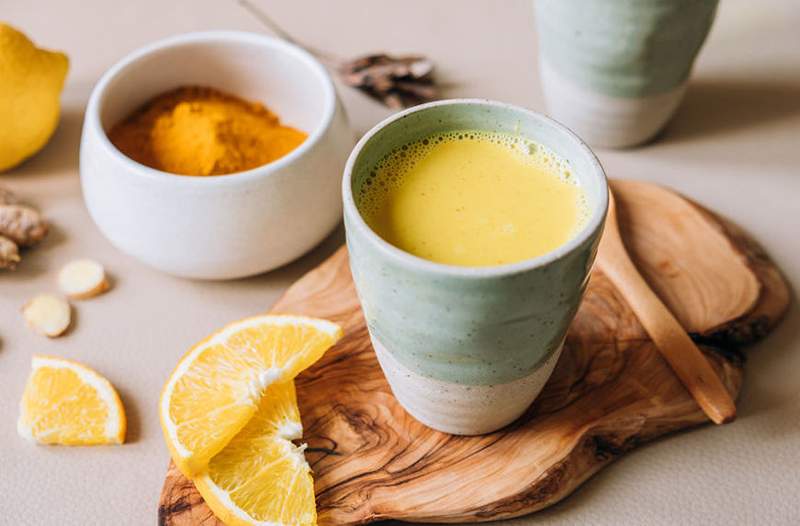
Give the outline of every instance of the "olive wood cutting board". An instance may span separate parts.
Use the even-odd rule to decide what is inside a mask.
[[[531,513],[558,502],[618,456],[655,437],[708,422],[651,342],[635,316],[603,274],[595,270],[580,310],[570,329],[563,354],[548,384],[526,414],[508,428],[480,437],[451,436],[427,428],[408,415],[394,399],[374,355],[350,275],[345,247],[295,283],[270,311],[326,317],[344,325],[345,338],[296,380],[308,458],[314,473],[319,521],[321,525],[349,525],[391,519],[419,522],[465,522],[488,521]],[[744,362],[742,347],[764,337],[780,319],[789,305],[789,289],[780,273],[756,243],[734,225],[667,189],[642,182],[614,181],[620,224],[627,248],[644,277],[706,353],[729,391],[735,396],[741,387]],[[171,463],[159,504],[159,524],[173,526],[221,526],[190,482]]]

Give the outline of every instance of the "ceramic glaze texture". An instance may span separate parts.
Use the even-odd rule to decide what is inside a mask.
[[[665,124],[679,104],[695,59],[710,29],[717,7],[717,0],[536,0],[536,18],[541,50],[540,68],[549,112],[591,143],[609,146],[626,146],[647,140]]]
[[[594,255],[593,239],[588,240],[553,265],[545,265],[525,271],[493,276],[461,275],[422,271],[406,266],[400,261],[374,253],[365,234],[348,224],[348,246],[353,274],[371,336],[389,349],[400,363],[426,377],[467,385],[490,385],[507,383],[530,375],[557,349],[582,297],[586,276]]]
[[[540,66],[540,75],[549,113],[561,122],[566,123],[590,144],[611,147],[623,147],[636,145],[647,140],[657,134],[669,120],[679,105],[685,92],[686,84],[682,84],[670,91],[638,97],[616,97],[597,92],[581,87],[551,68],[547,62],[542,62]]]
[[[443,101],[413,108],[381,123],[363,138],[348,160],[343,187],[346,232],[351,268],[370,334],[381,359],[382,366],[400,403],[423,423],[440,430],[470,434],[487,432],[513,421],[537,395],[549,375],[539,373],[558,351],[582,296],[602,228],[607,200],[605,177],[593,154],[572,133],[545,117],[508,105],[478,101]],[[584,228],[570,241],[545,256],[509,265],[477,268],[446,266],[422,260],[387,244],[371,231],[358,213],[354,198],[375,163],[394,148],[433,133],[460,129],[474,129],[513,133],[546,145],[570,164],[584,190],[592,212]],[[473,412],[455,425],[447,424],[448,415],[463,414],[465,406],[472,406]],[[448,396],[429,396],[426,404],[417,403],[421,392],[448,391]],[[480,391],[491,404],[476,405],[465,402]],[[498,407],[511,402],[513,408],[497,420]],[[477,390],[457,389],[453,386],[481,387]]]
[[[372,342],[380,365],[396,397],[403,407],[423,424],[451,434],[464,435],[484,434],[500,428],[520,417],[539,394],[555,368],[563,347],[559,346],[541,365],[528,375],[507,383],[491,385],[468,385],[438,380],[424,376],[404,366],[373,337]]]
[[[166,39],[134,52],[109,70],[96,85],[87,107],[80,152],[81,183],[88,210],[101,231],[119,249],[162,271],[184,277],[206,279],[238,278],[274,269],[300,256],[322,240],[341,220],[341,202],[338,191],[342,170],[354,141],[331,80],[322,65],[303,50],[278,39],[242,32],[207,32],[182,35]],[[187,85],[207,85],[264,104],[280,116],[282,122],[308,132],[307,141],[282,158],[255,169],[230,175],[199,177],[173,175],[141,165],[123,155],[109,142],[105,131],[146,101],[165,91]]]

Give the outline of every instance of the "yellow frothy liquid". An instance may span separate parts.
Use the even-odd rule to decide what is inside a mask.
[[[387,242],[407,252],[434,262],[464,266],[489,266],[510,263],[536,257],[551,251],[568,241],[585,223],[588,208],[583,190],[572,174],[569,164],[544,146],[520,137],[498,133],[467,130],[433,135],[396,149],[378,163],[358,190],[357,205],[362,216],[370,227]]]

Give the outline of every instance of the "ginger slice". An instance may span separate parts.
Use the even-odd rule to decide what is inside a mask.
[[[87,299],[100,294],[108,290],[109,285],[104,268],[100,263],[90,259],[79,259],[71,262],[64,266],[59,273],[58,278],[58,283],[60,288],[69,298],[78,299]]]
[[[23,316],[29,326],[34,330],[39,333],[52,338],[60,336],[66,331],[70,324],[71,320],[71,309],[69,304],[62,298],[48,294],[41,294],[36,296],[23,307]]]

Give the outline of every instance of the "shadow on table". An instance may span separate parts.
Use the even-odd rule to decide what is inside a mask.
[[[142,433],[142,422],[140,412],[137,403],[137,397],[127,389],[119,387],[119,383],[117,383],[117,390],[124,407],[127,423],[127,427],[125,439],[125,444],[132,444],[137,442],[141,439]]]
[[[759,415],[768,415],[775,438],[800,433],[800,422],[797,418],[798,412],[798,398],[796,392],[787,392],[784,388],[776,387],[773,379],[769,376],[777,371],[790,375],[793,369],[791,353],[797,352],[800,339],[800,308],[798,308],[796,296],[793,291],[792,304],[788,312],[776,330],[756,345],[746,350],[750,372],[746,377],[739,403],[740,408],[739,418],[746,418]]]
[[[22,261],[13,272],[0,272],[0,290],[4,281],[9,282],[13,280],[18,282],[34,280],[41,276],[53,271],[50,265],[50,255],[55,247],[62,245],[67,239],[67,235],[60,226],[52,222],[48,222],[49,228],[48,234],[40,243],[33,247],[25,248],[21,249]],[[0,185],[2,185],[2,180],[0,180]],[[24,198],[21,202],[25,203]]]
[[[305,274],[318,266],[343,245],[345,240],[343,223],[340,222],[330,234],[314,248],[304,255],[296,260],[274,270],[251,277],[209,283],[230,288],[248,288],[256,286],[262,286],[268,283],[293,283]]]
[[[685,98],[673,119],[658,138],[659,142],[676,142],[695,139],[702,136],[718,136],[767,125],[780,121],[800,117],[800,82],[751,79],[700,79],[690,82]]]

